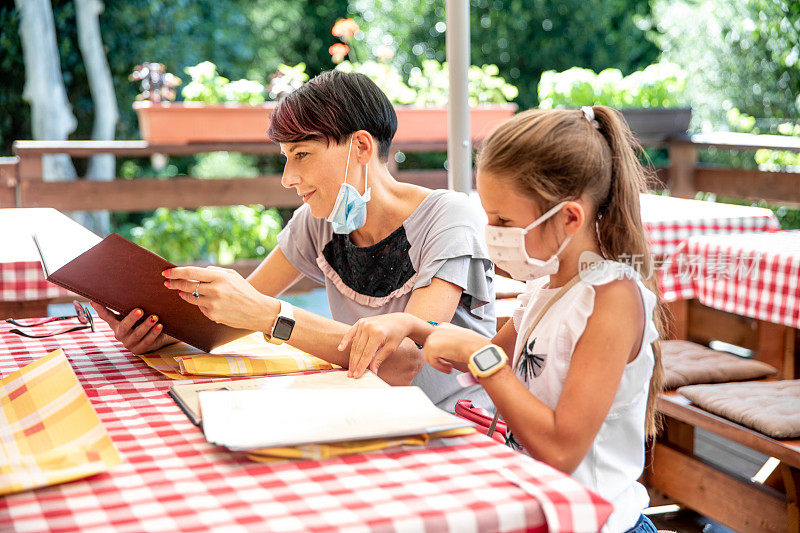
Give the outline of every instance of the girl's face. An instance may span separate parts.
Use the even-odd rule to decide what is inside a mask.
[[[525,228],[537,219],[543,212],[534,201],[516,188],[510,180],[500,178],[484,171],[477,171],[476,187],[483,207],[488,217],[488,225]],[[566,236],[561,219],[563,213],[557,213],[543,223],[533,228],[527,233],[525,238],[526,250],[529,257],[542,260],[549,259]]]
[[[294,188],[303,201],[309,205],[312,215],[318,218],[325,218],[331,213],[340,188],[344,180],[350,142],[349,138],[344,143],[327,145],[324,141],[311,140],[293,143],[280,143],[281,153],[287,158],[281,182],[285,188]],[[364,185],[355,182],[359,166],[355,156],[355,141],[349,155],[350,159],[347,181],[360,190]]]

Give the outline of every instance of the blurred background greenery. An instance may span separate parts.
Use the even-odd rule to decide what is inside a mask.
[[[800,135],[800,1],[779,0],[471,0],[471,63],[476,66],[495,65],[496,74],[519,91],[514,101],[522,109],[540,105],[579,105],[585,103],[576,87],[590,78],[612,83],[611,105],[692,106],[694,131],[729,131]],[[139,88],[127,79],[134,66],[145,61],[163,62],[167,70],[185,78],[185,68],[210,60],[227,79],[248,78],[266,86],[279,65],[305,63],[305,72],[311,76],[334,67],[328,48],[339,40],[330,33],[335,20],[351,16],[360,27],[353,47],[373,52],[383,45],[394,51],[389,63],[401,74],[403,83],[430,91],[445,59],[445,0],[128,0],[124,2],[106,1],[100,23],[121,116],[117,129],[117,139],[139,139],[138,124],[131,106]],[[144,243],[146,227],[148,244],[177,261],[179,257],[225,261],[233,257],[256,257],[268,251],[274,234],[289,214],[256,206],[194,211],[114,214],[115,229]],[[17,10],[6,3],[0,10],[0,155],[10,154],[13,140],[31,138],[30,110],[22,98],[24,71]],[[281,158],[217,154],[171,159],[168,167],[154,172],[148,161],[119,158],[118,175],[127,179],[184,174],[205,178],[244,177],[281,171]],[[92,102],[77,41],[74,4],[66,0],[52,0],[62,72],[78,126],[71,139],[91,138]],[[700,153],[701,163],[797,171],[797,156],[777,153],[736,153],[707,150]],[[443,168],[444,154],[406,154],[400,166]],[[785,227],[800,227],[798,211],[784,207],[775,210]],[[207,231],[174,233],[171,217],[190,227],[208,226]],[[648,79],[665,73],[653,64],[669,64],[668,81],[656,87]],[[640,89],[651,84],[650,96],[626,97],[621,87]],[[214,243],[214,235],[234,234],[246,244]],[[187,245],[159,245],[160,241],[184,239]],[[232,228],[240,218],[242,233]]]

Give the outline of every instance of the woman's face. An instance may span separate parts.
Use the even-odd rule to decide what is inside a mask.
[[[326,218],[330,213],[345,177],[345,171],[350,143],[349,139],[340,145],[334,144],[328,145],[323,141],[312,140],[293,143],[280,143],[281,153],[287,158],[281,182],[285,188],[294,188],[304,203],[309,205],[312,215],[318,218]],[[359,167],[355,159],[354,153],[349,153],[350,160],[348,182],[352,184]]]

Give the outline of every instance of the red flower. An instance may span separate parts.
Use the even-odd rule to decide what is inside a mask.
[[[343,61],[345,57],[349,53],[350,49],[346,44],[340,43],[336,43],[331,45],[328,50],[332,57],[333,62],[338,64]]]
[[[357,23],[351,18],[347,18],[345,19],[339,19],[334,25],[332,29],[332,35],[341,38],[347,42],[360,29]]]

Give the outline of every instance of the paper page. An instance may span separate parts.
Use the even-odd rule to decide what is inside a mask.
[[[355,388],[388,388],[387,384],[370,371],[366,371],[361,378],[349,378],[346,371],[332,371],[301,375],[291,375],[260,378],[220,381],[209,383],[197,383],[174,385],[170,387],[179,398],[184,408],[190,411],[197,421],[201,421],[198,393],[205,390],[245,390],[274,389]]]
[[[210,442],[238,450],[376,438],[385,438],[417,434],[471,426],[474,424],[437,408],[417,386],[366,389],[273,389],[230,391],[204,391],[199,394],[206,439]]]
[[[34,233],[32,237],[38,250],[43,268],[47,277],[71,261],[102,241],[100,237],[79,225],[75,224],[65,227],[58,227],[50,228]]]

